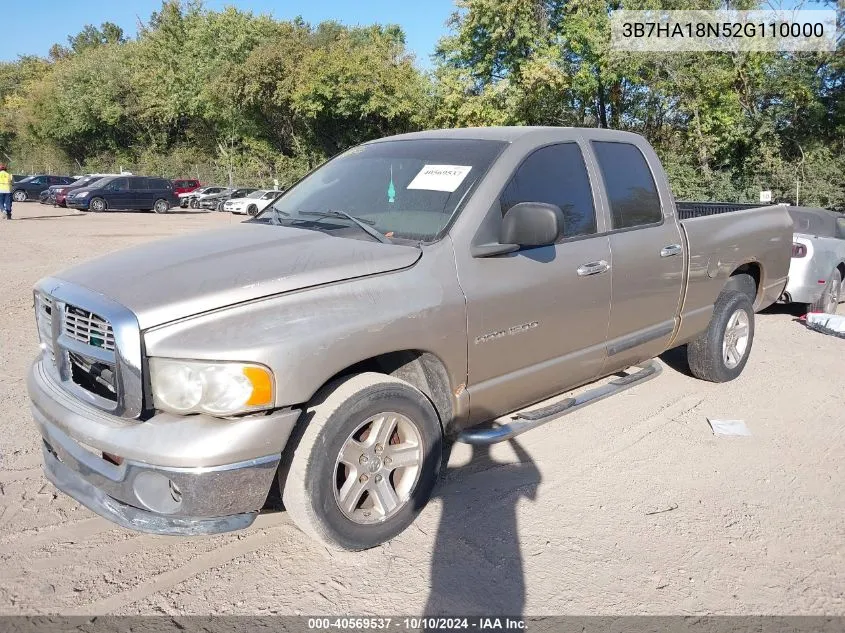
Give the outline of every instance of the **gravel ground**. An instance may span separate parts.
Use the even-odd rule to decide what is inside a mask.
[[[501,445],[489,451],[456,446],[435,498],[413,526],[391,543],[364,553],[332,553],[305,538],[281,512],[268,510],[245,532],[202,538],[151,537],[115,527],[54,490],[41,475],[39,438],[29,416],[24,376],[37,348],[30,288],[38,278],[95,255],[165,236],[216,227],[242,219],[215,213],[175,213],[165,216],[137,213],[78,214],[33,204],[16,204],[14,222],[0,222],[1,307],[0,313],[0,614],[397,614],[443,613],[454,614],[806,614],[845,615],[845,419],[843,369],[845,341],[808,331],[780,306],[760,314],[751,359],[740,379],[720,386],[689,378],[678,353],[664,355],[665,369],[660,378],[520,437],[518,445]],[[745,419],[752,437],[719,439],[709,429],[706,417]]]

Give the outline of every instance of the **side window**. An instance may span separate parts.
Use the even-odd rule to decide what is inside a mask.
[[[144,190],[148,190],[150,187],[149,178],[142,177],[129,178],[129,187],[133,190],[137,191]]]
[[[108,185],[108,189],[112,191],[127,191],[129,187],[127,178],[118,178],[113,181]]]
[[[595,152],[607,191],[614,229],[626,228],[658,223],[662,220],[661,204],[654,180],[645,158],[637,147],[628,143],[593,141],[592,145]]]
[[[38,177],[29,182],[35,185],[39,185],[46,184],[46,178],[44,177]]]
[[[500,197],[503,216],[513,205],[522,202],[537,202],[557,205],[562,209],[565,219],[562,238],[593,234],[596,232],[596,216],[589,178],[580,148],[576,143],[571,142],[540,148],[526,158],[513,176]]]

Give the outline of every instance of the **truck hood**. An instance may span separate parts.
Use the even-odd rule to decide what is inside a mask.
[[[321,232],[297,228],[244,223],[224,229],[157,241],[100,257],[58,273],[54,277],[87,288],[119,303],[133,311],[143,329],[234,304],[304,288],[397,270],[413,265],[422,255],[416,247],[329,236]]]

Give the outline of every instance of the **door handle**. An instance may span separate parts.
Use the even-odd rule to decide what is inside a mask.
[[[668,245],[661,249],[660,254],[661,257],[668,257],[677,255],[682,253],[682,246],[679,244],[671,244],[673,245]]]
[[[606,272],[611,268],[608,262],[604,260],[594,262],[586,263],[580,266],[577,270],[577,274],[580,276],[589,276]]]

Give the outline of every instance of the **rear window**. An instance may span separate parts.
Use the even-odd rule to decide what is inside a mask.
[[[620,229],[659,223],[663,220],[660,200],[655,183],[645,157],[637,147],[628,143],[593,141],[592,145],[596,155],[605,185],[612,215],[613,229]]]
[[[198,181],[192,180],[177,180],[172,184],[177,188],[182,188],[193,187],[198,186]]]

